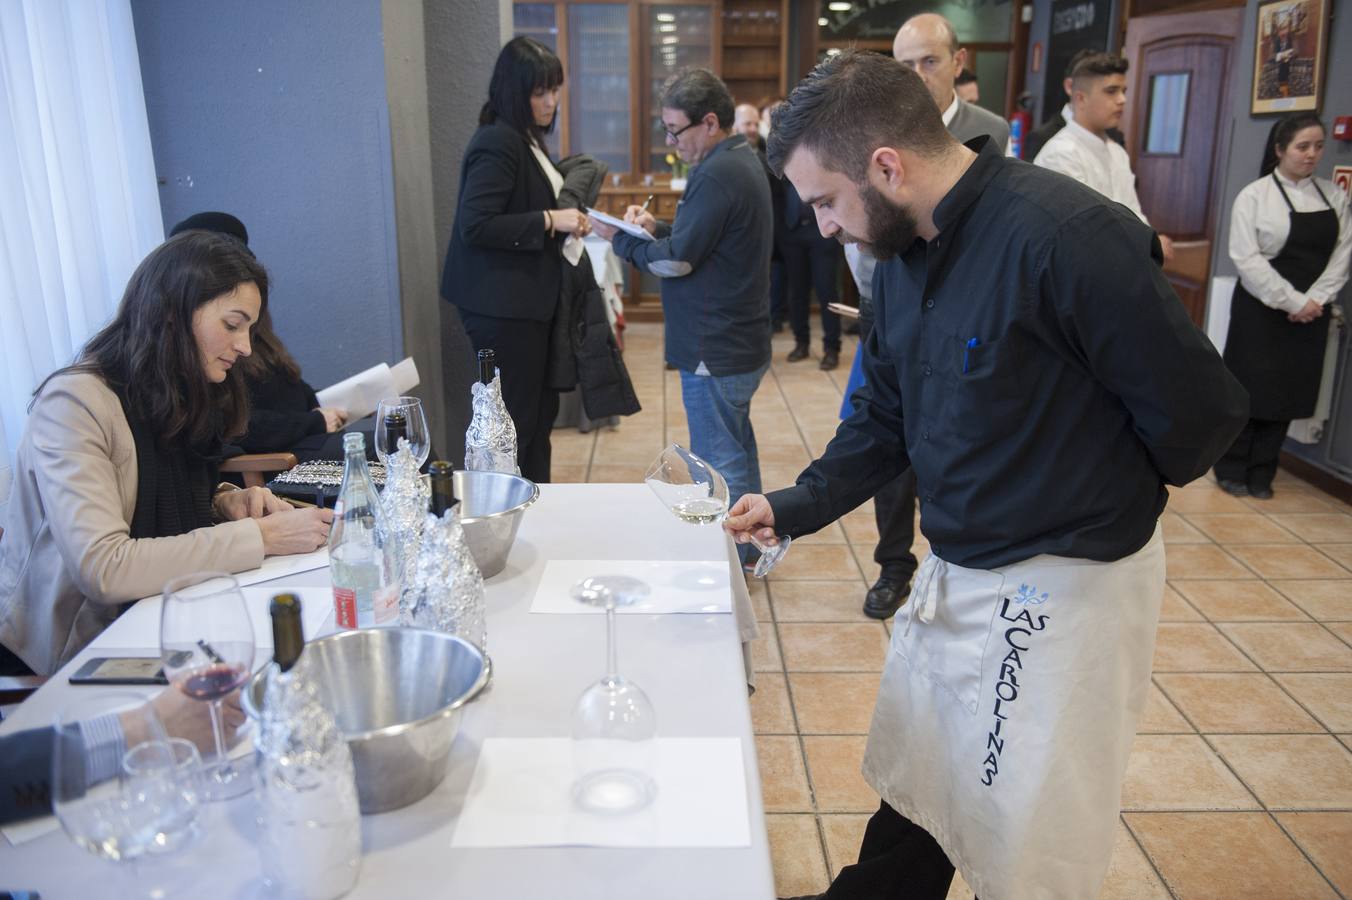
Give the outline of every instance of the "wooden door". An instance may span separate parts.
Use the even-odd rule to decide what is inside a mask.
[[[1125,128],[1142,207],[1155,230],[1175,240],[1175,259],[1164,269],[1195,323],[1203,326],[1218,203],[1229,140],[1230,83],[1233,72],[1244,69],[1237,58],[1243,11],[1242,7],[1201,12],[1140,17],[1129,19],[1124,54],[1130,62],[1128,119]]]

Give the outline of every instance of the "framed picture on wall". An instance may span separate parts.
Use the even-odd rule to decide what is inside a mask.
[[[1320,105],[1326,50],[1328,13],[1327,0],[1267,0],[1258,5],[1251,113],[1256,114],[1317,110]]]

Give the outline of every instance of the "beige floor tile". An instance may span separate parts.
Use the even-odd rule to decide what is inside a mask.
[[[1352,754],[1331,735],[1215,735],[1210,738],[1219,753],[1269,809],[1323,809],[1352,807]]]
[[[608,483],[639,484],[643,482],[647,466],[643,463],[634,463],[623,465],[610,465],[594,464],[590,468],[589,483]]]
[[[1315,619],[1322,621],[1352,621],[1352,579],[1332,580],[1277,580],[1269,583]]]
[[[793,707],[797,714],[799,728],[802,734],[864,734],[868,732],[880,684],[881,673],[791,673],[788,677]]]
[[[1194,543],[1207,543],[1210,539],[1182,516],[1176,513],[1167,511],[1159,518],[1165,544]]]
[[[842,525],[838,522],[829,525],[819,531],[812,534],[794,538],[795,545],[804,546],[817,544],[836,545],[848,544],[848,540]]]
[[[862,574],[847,545],[808,544],[792,547],[768,577],[772,582],[791,580],[854,580],[862,578]]]
[[[790,735],[796,734],[793,712],[784,675],[780,673],[759,673],[756,679],[756,689],[749,699],[753,729],[756,734],[767,734]]]
[[[556,461],[551,461],[550,478],[553,483],[586,483],[588,466],[584,465],[561,465]]]
[[[1207,487],[1189,487],[1181,490],[1171,489],[1167,507],[1170,511],[1186,515],[1194,513],[1244,513],[1252,511],[1238,499],[1224,493],[1213,486]]]
[[[1352,896],[1352,812],[1286,812],[1275,814],[1276,818],[1336,889],[1346,896]]]
[[[1352,544],[1346,543],[1320,543],[1315,545],[1315,548],[1345,568],[1352,572]]]
[[[556,431],[551,437],[551,476],[557,481],[556,473],[560,465],[579,465],[584,466],[591,461],[594,442],[594,435],[585,435],[583,440],[567,440],[561,441],[558,436],[560,432]]]
[[[1352,647],[1352,622],[1334,622],[1325,624],[1325,627],[1336,635],[1345,643]]]
[[[770,622],[773,618],[768,596],[766,580],[752,577],[745,580],[756,619],[760,622]]]
[[[764,672],[783,671],[783,664],[781,656],[775,627],[767,622],[760,626],[760,635],[751,641],[751,652],[753,667],[756,672]]]
[[[787,581],[775,582],[770,586],[771,598],[777,620],[781,622],[843,622],[866,623],[872,621],[861,611],[866,589],[862,580],[845,581]]]
[[[1270,817],[1262,813],[1129,813],[1123,817],[1176,897],[1189,900],[1333,900],[1335,893]]]
[[[1264,579],[1347,578],[1351,573],[1313,548],[1303,545],[1256,544],[1252,545],[1235,545],[1229,549],[1232,554]]]
[[[1306,673],[1302,674],[1277,674],[1272,677],[1332,732],[1352,732],[1352,673]]]
[[[1204,620],[1202,615],[1186,601],[1174,586],[1166,584],[1164,592],[1160,616],[1160,622],[1199,622]]]
[[[1306,514],[1289,513],[1271,515],[1274,521],[1303,540],[1312,543],[1345,543],[1352,542],[1352,515],[1337,513],[1326,513]]]
[[[1152,682],[1149,689],[1146,705],[1137,728],[1139,734],[1176,734],[1195,733],[1193,728],[1156,684]]]
[[[876,546],[879,536],[876,522],[871,511],[865,516],[847,515],[841,522],[849,540],[857,546],[866,549],[866,555],[871,558],[873,548]]]
[[[837,876],[842,868],[856,863],[866,826],[871,816],[866,814],[845,814],[837,813],[819,815],[827,852],[828,869],[833,879]]]
[[[1260,500],[1248,498],[1240,502],[1250,510],[1271,515],[1293,513],[1326,513],[1338,511],[1336,501],[1321,492],[1292,489],[1274,489],[1274,497],[1268,500]]]
[[[1185,518],[1212,540],[1224,544],[1259,543],[1298,543],[1300,539],[1267,517],[1257,513],[1192,513]]]
[[[1177,583],[1177,591],[1212,622],[1231,621],[1308,621],[1307,615],[1262,581],[1246,580],[1185,580]]]
[[[1133,746],[1122,791],[1122,809],[1127,810],[1199,810],[1256,809],[1259,805],[1200,736],[1192,735],[1137,735]]]
[[[1170,900],[1170,895],[1133,837],[1123,823],[1119,820],[1109,869],[1098,900]]]
[[[1200,674],[1167,673],[1156,676],[1156,681],[1181,712],[1203,733],[1319,733],[1325,730],[1265,674]]]
[[[864,780],[860,771],[866,740],[864,736],[806,736],[802,739],[817,809],[822,812],[873,812],[879,807],[879,797]]]
[[[769,444],[761,447],[758,439],[758,457],[762,465],[777,465],[798,466],[800,469],[807,466],[811,461],[804,446],[800,442],[796,444]]]
[[[1273,672],[1352,671],[1352,649],[1321,626],[1313,623],[1227,623],[1217,626],[1263,669]]]
[[[882,670],[886,651],[887,636],[880,624],[835,624],[779,623],[777,627],[780,633],[786,672],[817,671],[872,672]]]
[[[796,481],[803,468],[796,465],[775,464],[762,461],[760,466],[763,488],[767,491],[792,486]]]
[[[778,736],[756,735],[755,742],[764,808],[767,813],[786,812],[812,812],[812,802],[798,736]]]
[[[1223,549],[1213,544],[1182,544],[1167,547],[1166,552],[1166,569],[1168,581],[1176,583],[1185,579],[1231,579],[1254,578],[1253,574]]]
[[[1223,672],[1250,671],[1255,668],[1213,625],[1202,623],[1162,623],[1158,626],[1153,668],[1155,672]]]
[[[829,882],[815,815],[766,815],[766,826],[772,861],[775,891],[776,895],[782,897],[814,894],[823,891]]]

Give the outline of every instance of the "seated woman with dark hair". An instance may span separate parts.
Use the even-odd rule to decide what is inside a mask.
[[[114,319],[87,343],[73,365],[55,372],[38,387],[17,453],[14,484],[0,547],[0,671],[27,668],[48,675],[72,658],[116,617],[122,604],[156,593],[173,577],[209,570],[236,572],[259,567],[265,556],[309,552],[325,544],[332,515],[329,510],[296,510],[264,489],[220,489],[217,478],[223,440],[244,430],[249,404],[237,362],[251,353],[250,332],[267,307],[267,272],[238,240],[207,231],[191,231],[172,238],[151,252],[132,275]]]

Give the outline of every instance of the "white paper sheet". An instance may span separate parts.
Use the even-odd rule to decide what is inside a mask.
[[[656,240],[652,234],[636,224],[627,222],[603,212],[592,208],[586,208],[588,216],[640,239],[650,241]]]
[[[242,589],[253,627],[256,648],[270,653],[273,646],[271,620],[268,610],[271,597],[279,593],[295,593],[300,597],[302,604],[302,629],[307,640],[318,636],[321,628],[333,609],[334,603],[331,589],[323,586],[294,587],[278,584],[265,587],[246,587]],[[145,648],[149,651],[158,650],[162,597],[156,596],[139,601],[108,627],[99,638],[110,646]],[[268,657],[257,655],[260,660]],[[144,655],[157,655],[149,652]]]
[[[551,846],[650,847],[663,848],[746,847],[750,845],[748,802],[741,743],[738,738],[660,738],[655,741],[655,779],[658,786],[655,801],[646,809],[623,815],[588,814],[572,805],[571,786],[574,778],[571,741],[566,738],[505,739],[485,739],[450,846],[473,848]]]
[[[649,586],[651,593],[646,601],[616,610],[621,614],[703,614],[731,612],[730,570],[728,560],[691,561],[599,560],[550,560],[546,564],[530,608],[531,613],[558,614],[604,613],[604,609],[584,605],[571,598],[571,589],[579,581],[590,576],[605,575],[622,575],[640,579]]]
[[[415,361],[410,357],[391,367],[383,362],[316,393],[321,406],[342,408],[348,412],[349,421],[355,421],[375,413],[380,400],[403,395],[420,383]]]

